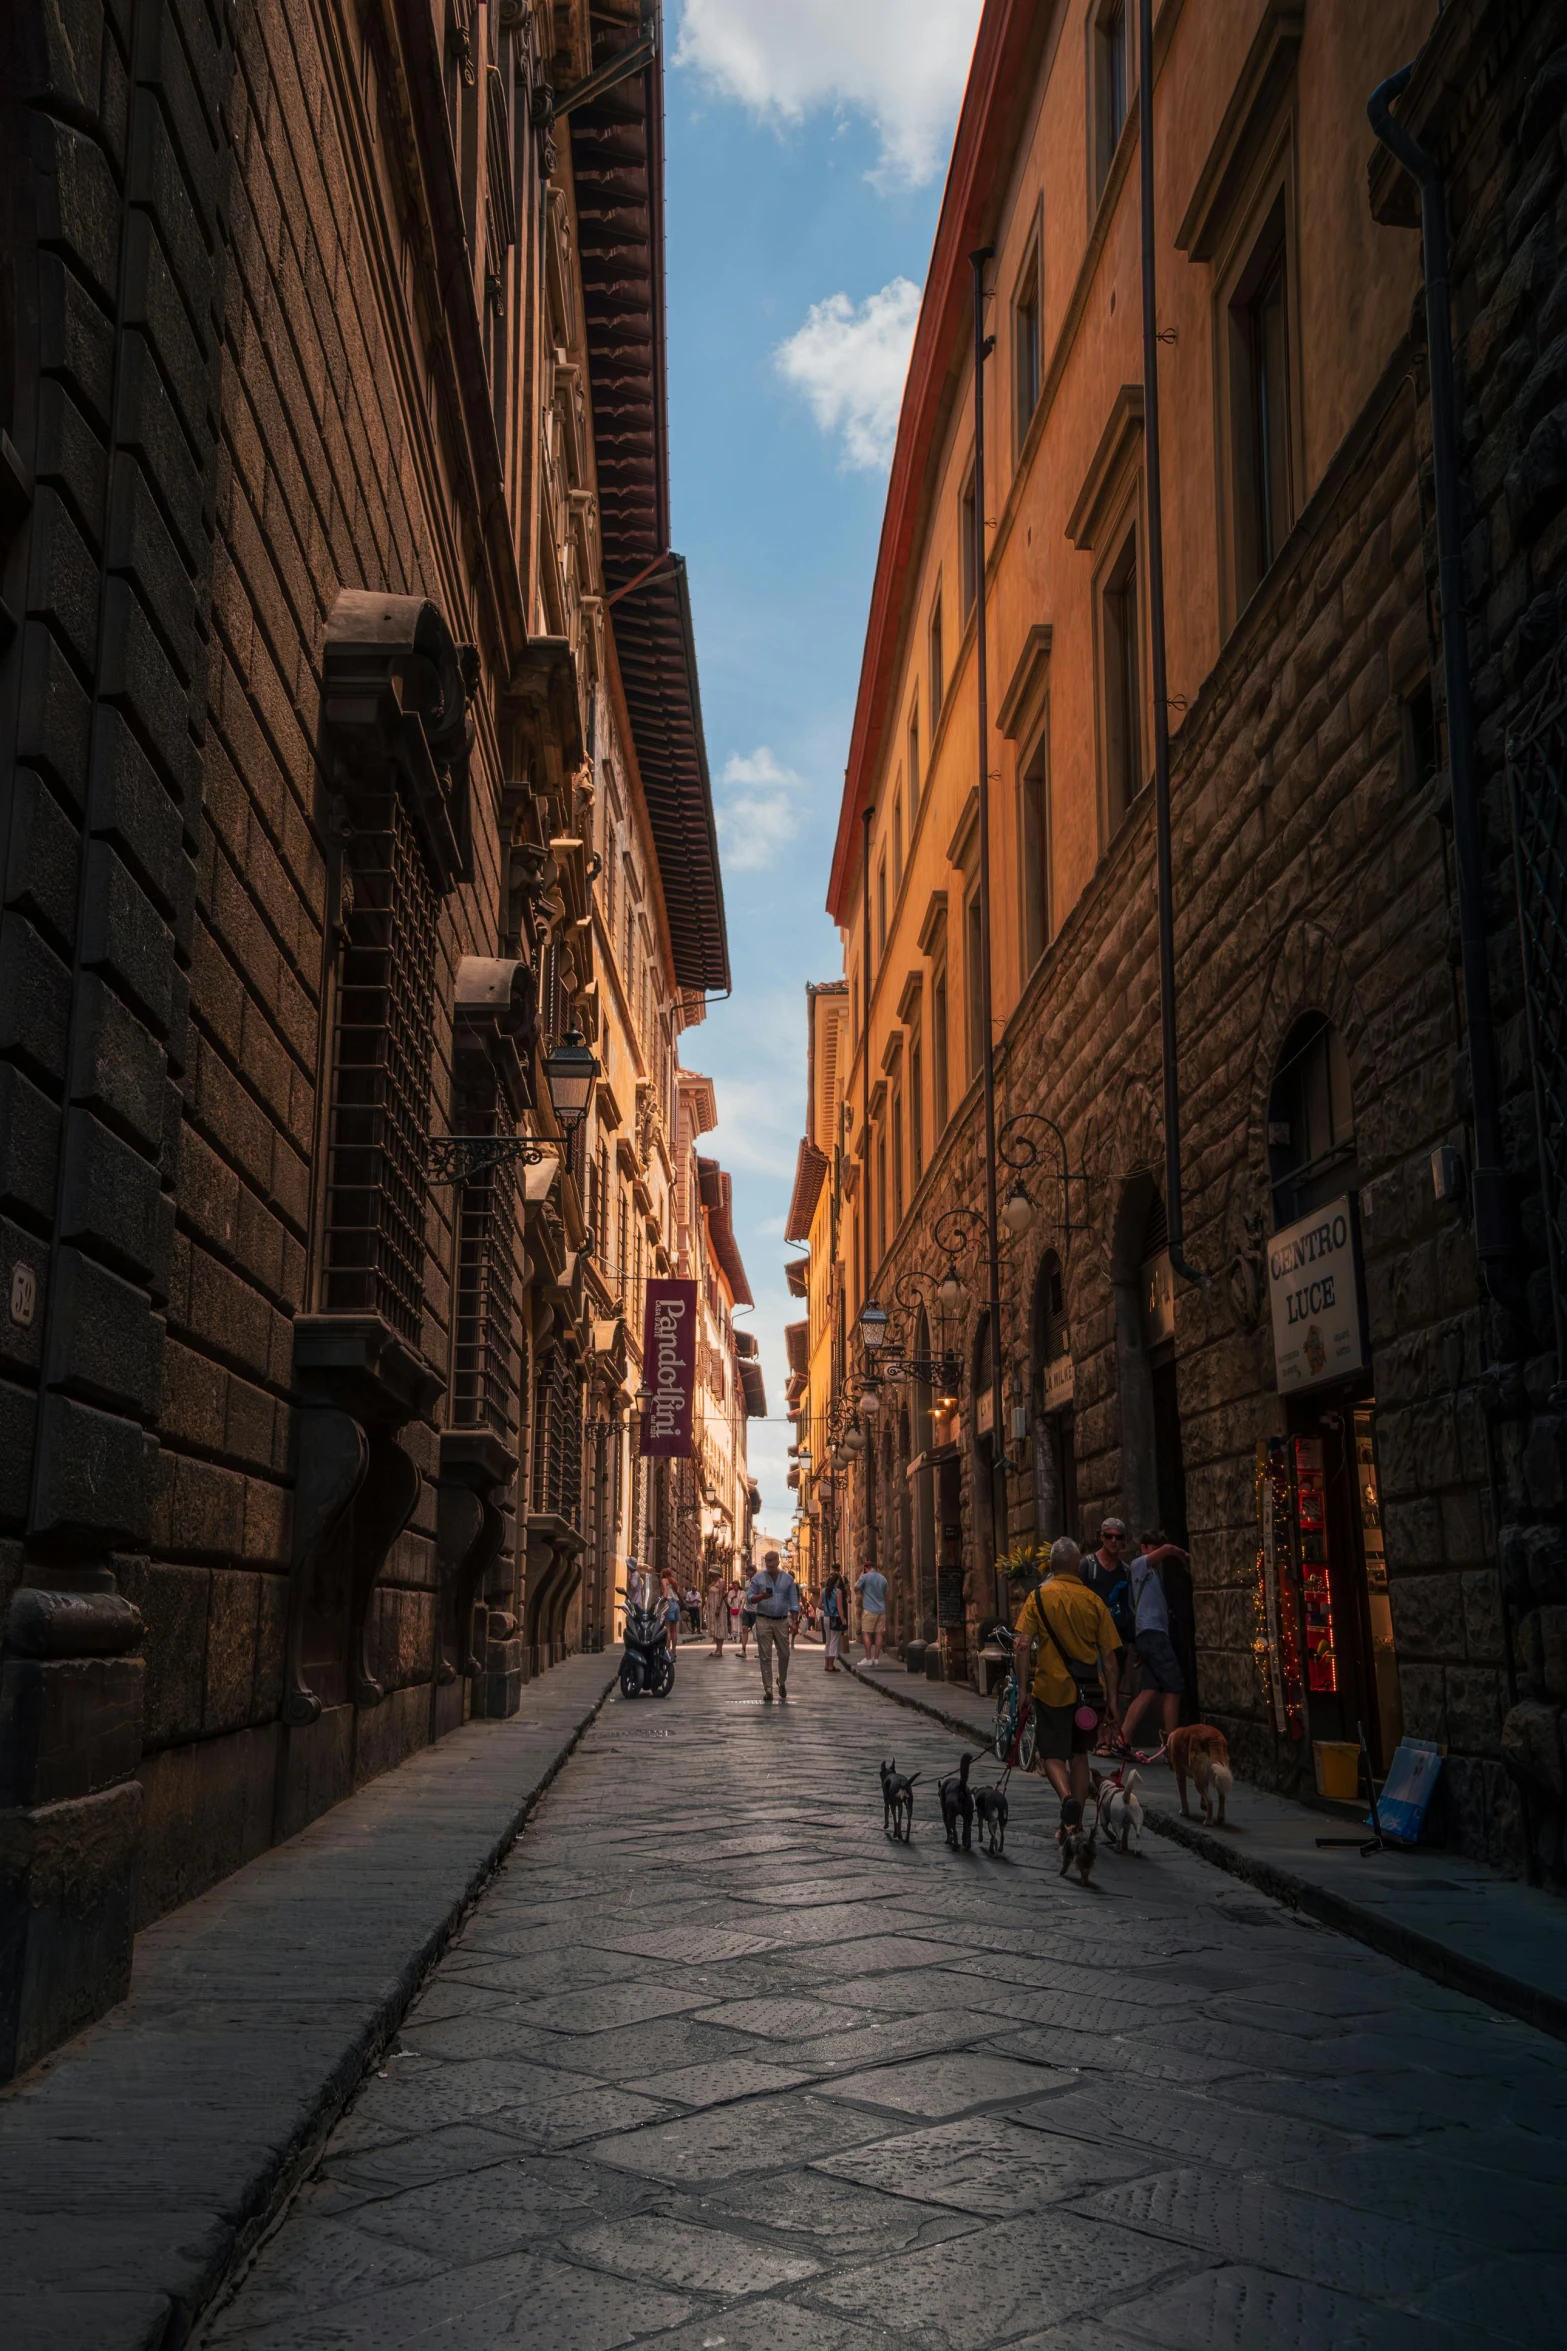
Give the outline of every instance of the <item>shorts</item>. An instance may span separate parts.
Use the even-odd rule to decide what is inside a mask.
[[[1034,1707],[1038,1756],[1044,1760],[1068,1761],[1074,1755],[1091,1753],[1098,1735],[1098,1729],[1085,1729],[1076,1723],[1077,1703],[1054,1707],[1035,1700]]]
[[[884,1622],[884,1611],[863,1610],[861,1616],[862,1632],[868,1635],[879,1632]]]
[[[1149,1686],[1164,1694],[1183,1695],[1186,1687],[1184,1676],[1167,1632],[1150,1630],[1135,1635],[1136,1654],[1148,1677]]]

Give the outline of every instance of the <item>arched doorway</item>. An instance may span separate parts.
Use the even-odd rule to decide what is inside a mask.
[[[1032,1324],[1035,1527],[1037,1541],[1047,1543],[1062,1535],[1079,1536],[1075,1442],[1075,1370],[1065,1306],[1064,1273],[1059,1255],[1052,1249],[1043,1258],[1036,1279]]]
[[[1117,1217],[1112,1254],[1112,1279],[1116,1304],[1117,1369],[1120,1411],[1122,1507],[1134,1539],[1158,1529],[1184,1547],[1188,1537],[1184,1464],[1177,1396],[1174,1336],[1174,1295],[1165,1204],[1152,1175],[1141,1171],[1125,1185]]]
[[[913,1383],[912,1453],[909,1473],[912,1569],[914,1591],[913,1634],[929,1642],[936,1640],[936,1473],[930,1459],[934,1443],[933,1395],[929,1380],[917,1376]],[[915,1357],[923,1365],[931,1361],[931,1337],[928,1319],[922,1307],[915,1324]]]

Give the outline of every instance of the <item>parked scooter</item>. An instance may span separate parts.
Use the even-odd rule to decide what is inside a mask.
[[[675,1659],[665,1640],[665,1629],[653,1579],[645,1573],[632,1576],[628,1584],[623,1653],[619,1677],[621,1694],[630,1700],[644,1693],[664,1698],[673,1687]]]

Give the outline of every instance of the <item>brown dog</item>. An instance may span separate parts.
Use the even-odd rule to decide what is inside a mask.
[[[1168,1738],[1166,1753],[1175,1775],[1182,1817],[1192,1818],[1187,1797],[1188,1777],[1197,1788],[1205,1826],[1213,1824],[1216,1797],[1218,1824],[1224,1825],[1226,1800],[1234,1782],[1225,1734],[1209,1725],[1199,1724],[1177,1728]]]

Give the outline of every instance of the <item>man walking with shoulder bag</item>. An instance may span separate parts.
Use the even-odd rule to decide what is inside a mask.
[[[791,1633],[799,1626],[800,1596],[794,1577],[781,1567],[778,1552],[766,1552],[762,1569],[751,1580],[746,1593],[746,1608],[754,1613],[758,1655],[763,1687],[763,1704],[773,1704],[773,1671],[776,1658],[779,1700],[786,1702]]]
[[[1086,1798],[1090,1790],[1090,1755],[1102,1720],[1116,1723],[1120,1637],[1106,1604],[1084,1583],[1079,1545],[1064,1536],[1051,1545],[1048,1577],[1022,1605],[1015,1628],[1015,1667],[1020,1688],[1032,1688],[1037,1730],[1037,1751],[1058,1796]]]

